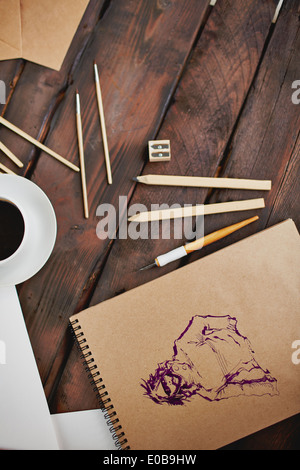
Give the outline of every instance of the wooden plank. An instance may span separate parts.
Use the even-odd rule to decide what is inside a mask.
[[[57,242],[52,256],[43,270],[19,289],[22,307],[38,363],[41,376],[49,397],[62,363],[65,357],[58,347],[66,347],[65,337],[69,318],[76,310],[105,258],[110,241],[101,242],[96,235],[96,209],[100,202],[111,202],[117,207],[119,194],[128,195],[132,190],[132,177],[144,167],[143,154],[147,139],[155,134],[194,42],[208,4],[207,0],[190,0],[184,3],[179,0],[168,2],[141,2],[136,0],[131,2],[112,2],[103,19],[96,26],[91,40],[74,75],[74,81],[66,91],[64,100],[56,113],[53,125],[45,144],[74,162],[78,162],[78,156],[75,121],[75,89],[80,92],[90,217],[87,221],[83,216],[80,177],[63,166],[58,166],[44,154],[40,156],[32,178],[49,196],[56,212],[58,223],[58,233]],[[114,180],[112,185],[107,185],[106,174],[93,75],[93,63],[95,59],[99,68],[108,139]]]
[[[300,76],[300,66],[298,58],[298,52],[300,45],[299,23],[297,19],[298,1],[284,2],[282,11],[278,19],[266,53],[253,87],[249,96],[230,146],[228,157],[219,175],[226,177],[243,177],[268,179],[272,181],[272,190],[265,196],[266,208],[260,213],[260,219],[256,227],[252,226],[245,230],[247,235],[287,218],[292,217],[297,221],[299,229],[299,206],[297,207],[297,193],[290,187],[290,200],[284,204],[280,201],[283,195],[279,195],[284,179],[290,177],[287,168],[292,168],[295,172],[295,154],[300,125],[299,105],[294,105],[291,98],[293,93],[292,84],[296,77]],[[207,202],[221,202],[234,197],[239,198],[245,197],[248,192],[237,190],[214,191]],[[208,231],[214,230],[217,224],[226,224],[233,219],[221,214],[218,218],[207,219],[206,227]],[[253,197],[260,197],[262,192],[254,192]],[[238,234],[233,234],[232,241],[238,240]],[[275,209],[277,205],[281,205],[281,211]],[[224,241],[217,246],[224,246]],[[211,252],[212,247],[206,251]]]
[[[0,79],[4,84],[5,91],[4,92],[4,96],[3,98],[3,92],[1,87],[0,106],[0,115],[3,116],[14,92],[14,90],[21,75],[24,68],[24,61],[20,60],[0,61]]]
[[[262,430],[227,446],[222,449],[226,450],[299,450],[300,432],[300,420],[298,415],[297,415],[289,419]]]
[[[282,182],[271,207],[266,225],[271,226],[289,217],[291,217],[300,231],[300,204],[299,200],[300,188],[300,136],[299,134],[284,175],[283,176]]]
[[[232,0],[228,2],[217,2],[211,14],[183,76],[173,104],[167,113],[157,139],[171,139],[172,159],[167,163],[145,165],[144,173],[155,173],[214,176],[247,94],[258,65],[274,12],[274,2],[253,2],[245,8],[238,0]],[[143,240],[119,239],[115,241],[90,303],[97,303],[163,274],[175,266],[140,273],[136,272],[139,268],[152,261],[154,257],[182,244],[182,240],[159,239]],[[130,203],[142,203],[149,207],[153,203],[203,203],[207,194],[207,190],[188,188],[172,190],[158,187],[152,188],[139,185]],[[66,406],[70,409],[78,407],[78,399],[82,385],[82,375],[76,377],[78,358],[73,350],[52,405],[62,411]],[[69,395],[67,405],[60,397],[66,397],[66,391],[70,389],[70,375],[72,378],[73,396]],[[78,305],[78,310],[87,304]]]

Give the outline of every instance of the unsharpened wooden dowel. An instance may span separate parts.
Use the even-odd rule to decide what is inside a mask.
[[[84,150],[83,141],[82,126],[80,106],[80,101],[79,94],[76,90],[76,119],[77,129],[78,143],[80,162],[81,178],[83,198],[84,212],[85,218],[89,219],[89,213],[88,202],[86,182],[85,163]]]
[[[6,147],[0,140],[0,150],[4,153],[5,153],[7,157],[11,159],[19,168],[21,168],[25,165]]]
[[[264,198],[257,198],[259,199],[254,199],[211,204],[205,205],[201,205],[168,209],[156,210],[148,212],[142,212],[133,216],[128,219],[129,222],[145,222],[161,220],[166,220],[178,218],[189,217],[221,213],[265,208]]]
[[[0,169],[4,171],[5,173],[15,175],[15,173],[11,170],[1,163],[0,164]]]
[[[94,67],[95,83],[97,100],[101,127],[103,143],[105,160],[107,173],[107,180],[109,184],[112,184],[112,174],[110,160],[108,145],[107,139],[106,126],[105,121],[103,104],[99,76],[97,64],[94,61]]]
[[[141,175],[133,179],[138,182],[149,185],[179,186],[193,187],[212,188],[240,189],[253,190],[271,190],[271,180],[254,180],[230,178],[206,177],[183,176],[163,175]]]
[[[0,115],[0,123],[14,132],[42,150],[70,168],[77,172],[79,172],[80,171],[78,167],[67,160],[63,157],[58,154],[23,131],[2,117]]]

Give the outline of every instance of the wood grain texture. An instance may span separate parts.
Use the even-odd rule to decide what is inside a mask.
[[[157,164],[149,163],[145,164],[144,173],[195,175],[215,176],[216,172],[252,81],[262,53],[269,30],[273,11],[271,2],[253,3],[251,8],[245,9],[238,0],[217,3],[191,56],[171,106],[162,124],[157,139],[171,139],[172,162]],[[98,275],[99,281],[94,289],[90,305],[93,305],[146,282],[178,267],[180,263],[176,262],[163,268],[151,271],[139,272],[139,268],[152,262],[157,255],[164,253],[182,244],[182,239],[163,239],[159,224],[157,224],[151,239],[125,240],[115,239],[104,268]],[[136,203],[142,203],[149,208],[153,204],[174,204],[203,203],[207,195],[207,190],[191,188],[177,188],[173,191],[169,188],[138,185],[130,202],[131,206]],[[60,403],[59,397],[69,387],[68,376],[73,367],[77,368],[78,357],[75,352],[68,363],[57,392],[56,403]],[[78,405],[77,401],[73,404],[69,395],[68,408]],[[78,393],[80,393],[82,376],[78,380]],[[72,374],[74,384],[75,374]]]
[[[110,240],[100,241],[96,235],[96,208],[101,203],[111,203],[118,207],[119,194],[127,196],[133,190],[132,176],[142,169],[144,147],[148,138],[155,134],[193,44],[207,6],[207,1],[190,0],[188,8],[178,0],[170,2],[111,2],[103,20],[98,21],[88,45],[73,75],[74,82],[66,90],[64,99],[51,122],[53,126],[45,143],[58,151],[71,161],[78,162],[78,155],[75,116],[75,89],[79,90],[80,95],[90,219],[85,220],[83,216],[80,177],[62,166],[57,166],[43,153],[39,158],[31,178],[48,194],[53,205],[59,222],[56,246],[48,263],[39,274],[20,288],[20,298],[45,389],[51,394],[54,377],[61,372],[58,357],[65,357],[58,350],[66,345],[69,317],[82,306],[107,254]],[[114,180],[112,185],[107,185],[105,164],[94,85],[93,60],[98,64],[102,90],[112,169]]]
[[[300,71],[298,55],[300,44],[298,13],[298,3],[294,1],[284,5],[280,16],[272,34],[269,44],[235,130],[223,162],[223,166],[219,174],[225,177],[239,177],[264,178],[272,180],[272,190],[265,195],[266,207],[260,214],[260,219],[256,229],[262,229],[290,217],[294,219],[299,229],[299,201],[297,195],[297,177],[299,170],[297,162],[298,142],[300,123],[299,109],[291,100],[292,90],[291,86],[296,76],[300,76]],[[234,197],[241,198],[248,194],[246,191],[216,190],[210,195],[209,202],[221,202]],[[226,225],[230,218],[221,214],[219,218],[207,219],[206,227],[208,231],[214,230],[218,223]],[[278,204],[283,207],[283,192],[287,185],[283,183],[286,178],[291,178],[291,171],[293,175],[295,192],[292,187],[285,191],[285,212],[275,210]],[[262,192],[253,192],[252,197],[258,197]],[[231,241],[239,240],[238,235],[234,234]],[[245,235],[253,233],[250,226]],[[220,242],[219,247],[224,246],[224,242]]]
[[[269,31],[272,13],[272,2],[266,2],[258,7],[252,3],[252,8],[246,9],[237,1],[217,3],[205,27],[202,35],[194,51],[171,106],[158,135],[159,139],[170,138],[172,147],[172,161],[166,164],[146,164],[143,173],[194,175],[201,176],[215,176],[252,81]],[[180,245],[182,241],[171,237],[162,240],[161,226],[157,223],[156,239],[124,240],[116,240],[99,284],[99,288],[95,290],[92,302],[94,304],[112,296],[117,292],[131,288],[144,282],[154,276],[161,276],[161,272],[139,274],[138,269],[151,261],[154,253],[158,255]],[[184,188],[146,187],[138,184],[130,204],[141,203],[150,208],[152,204],[201,204],[206,201],[208,189]],[[176,264],[164,269],[163,274],[176,268]],[[241,55],[248,58],[242,60]],[[234,200],[241,199],[234,196]],[[171,231],[174,226],[171,222]],[[240,86],[241,80],[244,86]]]
[[[4,84],[5,88],[5,103],[0,102],[0,112],[1,116],[3,116],[9,104],[14,92],[17,83],[21,75],[25,65],[23,60],[11,60],[9,61],[5,61],[1,63],[1,80]]]
[[[83,215],[80,176],[4,128],[0,127],[0,138],[26,165],[20,170],[1,153],[0,161],[39,185],[52,201],[58,221],[57,245],[48,263],[35,277],[18,288],[26,323],[50,408],[52,413],[97,408],[99,404],[68,326],[69,317],[76,312],[154,279],[289,217],[293,218],[300,230],[299,208],[300,106],[292,103],[292,81],[300,79],[299,58],[299,0],[285,1],[276,24],[271,24],[278,0],[218,0],[214,7],[209,7],[209,0],[127,0],[91,0],[65,59],[62,69],[58,72],[21,60],[0,62],[0,79],[8,85],[7,105],[0,105],[0,114],[75,164],[79,165],[75,112],[75,89],[80,92],[90,217],[87,221]],[[176,238],[173,232],[174,224],[162,228],[160,223],[152,225],[152,239],[120,239],[118,231],[127,214],[123,210],[116,226],[116,238],[101,240],[95,235],[99,219],[95,212],[100,204],[110,203],[119,211],[119,196],[127,196],[128,208],[140,202],[148,209],[154,204],[205,204],[260,197],[266,197],[266,208],[258,213],[259,220],[226,238],[164,268],[138,272],[139,268],[152,262],[156,256],[183,244],[196,227],[193,218],[187,232]],[[134,183],[132,177],[149,173],[195,176],[271,179],[273,184],[270,192],[200,188],[180,188],[152,187]],[[291,418],[231,444],[227,449],[300,449],[300,415]],[[114,184],[108,185],[96,97],[93,70],[94,59],[98,65]],[[216,214],[205,218],[204,230],[206,234],[257,214],[257,213]],[[171,140],[171,162],[148,163],[147,140]]]

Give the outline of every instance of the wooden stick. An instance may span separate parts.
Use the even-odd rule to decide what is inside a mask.
[[[133,179],[138,182],[149,185],[181,186],[195,187],[216,188],[246,189],[249,190],[271,190],[271,181],[267,180],[254,180],[230,178],[206,177],[183,176],[161,175],[142,175]]]
[[[80,103],[79,94],[76,90],[76,121],[77,127],[78,143],[80,160],[81,178],[83,197],[84,212],[85,218],[89,219],[89,213],[87,193],[86,183],[85,162],[83,142],[82,127],[81,115],[80,108]]]
[[[158,210],[147,212],[143,212],[135,215],[129,218],[128,221],[133,222],[146,222],[160,220],[167,220],[171,219],[213,214],[219,213],[232,212],[264,208],[265,204],[263,198],[254,199],[228,202],[204,205],[199,205],[195,206]]]
[[[5,173],[15,175],[15,173],[11,170],[1,163],[0,164],[0,169],[4,171]]]
[[[94,61],[94,69],[95,81],[97,101],[98,105],[99,115],[102,133],[104,152],[106,165],[107,175],[108,184],[112,184],[112,175],[111,168],[107,138],[105,121],[102,97],[100,83],[97,65]]]
[[[276,23],[281,9],[283,5],[283,1],[285,0],[279,0],[279,1],[276,8],[273,19],[272,20],[273,25],[275,23]]]
[[[0,124],[2,124],[9,129],[25,139],[33,144],[59,161],[75,171],[78,172],[80,171],[79,168],[61,156],[47,147],[46,146],[30,136],[26,133],[8,121],[2,117],[0,115]]]
[[[25,165],[6,147],[0,140],[0,150],[4,153],[5,153],[7,157],[11,159],[19,168],[21,168]]]
[[[224,228],[209,234],[205,236],[200,239],[196,240],[185,245],[185,249],[188,254],[200,249],[203,247],[215,242],[223,238],[253,222],[259,219],[258,215],[253,217],[245,220]]]

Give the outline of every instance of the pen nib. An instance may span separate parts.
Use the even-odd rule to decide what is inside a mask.
[[[142,271],[147,270],[153,267],[157,266],[155,262],[151,264],[139,269],[139,271]]]

